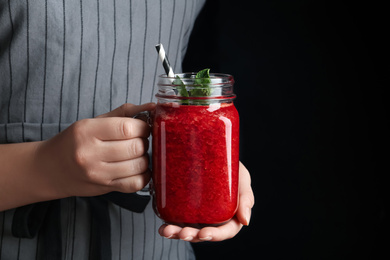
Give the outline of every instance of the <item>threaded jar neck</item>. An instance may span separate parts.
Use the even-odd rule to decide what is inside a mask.
[[[199,83],[204,82],[203,79],[195,78],[196,73],[192,72],[190,73],[185,73],[175,74],[175,77],[169,77],[166,75],[160,75],[157,85],[158,85],[158,92],[156,96],[159,101],[167,100],[180,100],[184,101],[186,100],[190,103],[199,101],[208,102],[212,100],[219,100],[219,102],[231,102],[236,96],[233,91],[234,80],[232,75],[217,73],[210,73],[210,78],[205,79],[208,83]],[[180,79],[178,81],[177,75]]]

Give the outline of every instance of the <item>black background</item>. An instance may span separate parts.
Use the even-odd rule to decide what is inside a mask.
[[[249,227],[245,227],[235,238],[222,242],[193,244],[198,259],[238,259],[242,258],[269,259],[390,259],[389,208],[386,198],[389,194],[385,178],[389,171],[388,162],[389,137],[386,88],[389,88],[389,42],[386,38],[389,33],[389,16],[384,1],[305,1],[289,0],[235,1],[209,0],[199,17],[191,39],[184,65],[184,71],[195,71],[208,67],[214,72],[230,73],[235,77],[236,104],[241,120],[240,158],[250,171],[256,202]]]

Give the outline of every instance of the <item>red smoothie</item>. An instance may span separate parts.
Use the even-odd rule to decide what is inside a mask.
[[[153,128],[153,167],[154,207],[158,216],[166,222],[183,226],[202,226],[222,224],[233,217],[237,209],[238,191],[239,143],[239,116],[233,102],[227,103],[217,103],[209,105],[181,105],[177,103],[166,103],[157,105]]]

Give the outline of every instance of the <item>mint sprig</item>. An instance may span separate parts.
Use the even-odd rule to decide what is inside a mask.
[[[173,82],[174,85],[176,85],[180,96],[185,97],[203,97],[210,96],[211,94],[211,90],[210,86],[211,82],[209,73],[210,69],[207,68],[200,71],[195,76],[193,88],[189,90],[187,90],[186,86],[178,75],[176,75],[176,77],[174,81]]]

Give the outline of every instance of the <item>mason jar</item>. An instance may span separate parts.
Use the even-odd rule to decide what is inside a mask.
[[[238,202],[239,134],[239,115],[233,103],[235,96],[233,89],[234,80],[232,75],[211,73],[206,85],[199,85],[194,73],[177,74],[175,78],[170,78],[165,75],[160,76],[158,82],[157,105],[153,120],[152,135],[152,159],[153,163],[152,186],[153,205],[156,213],[161,219],[167,223],[183,226],[199,227],[220,225],[230,220],[236,213]],[[176,80],[178,75],[181,81]]]

